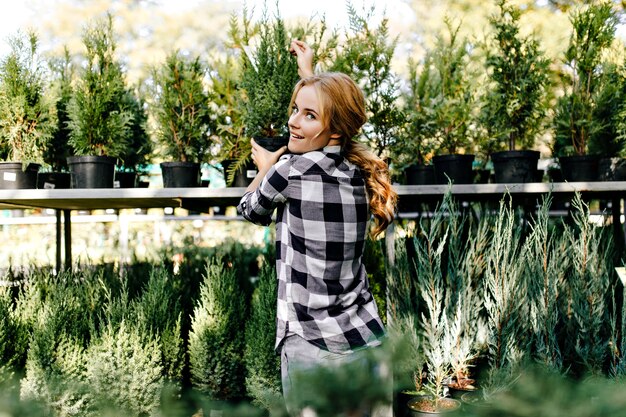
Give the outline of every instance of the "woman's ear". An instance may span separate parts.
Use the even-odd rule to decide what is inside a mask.
[[[337,133],[333,134],[331,134],[330,137],[330,139],[340,139],[341,137],[341,135]]]

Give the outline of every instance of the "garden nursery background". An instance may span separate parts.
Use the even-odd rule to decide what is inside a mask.
[[[347,72],[364,90],[369,119],[358,138],[388,162],[396,187],[403,190],[398,217],[384,238],[367,242],[364,257],[370,286],[389,333],[382,346],[364,354],[363,361],[308,373],[306,390],[294,393],[299,407],[314,408],[319,416],[353,416],[373,408],[375,415],[418,416],[448,412],[471,416],[626,416],[626,309],[619,271],[624,265],[623,198],[626,187],[626,59],[622,28],[626,4],[615,1],[438,0],[326,3],[298,7],[290,2],[65,1],[26,1],[27,8],[4,26],[13,27],[0,51],[0,195],[6,189],[55,188],[214,188],[244,187],[250,179],[250,138],[284,139],[290,94],[298,79],[296,61],[287,51],[291,38],[305,39],[315,50],[316,70]],[[60,216],[52,209],[5,209],[0,220],[4,243],[0,249],[0,415],[283,416],[279,358],[274,352],[276,284],[272,227],[258,227],[242,221],[232,206],[215,199],[211,207],[71,210],[72,257],[65,268],[54,262]],[[419,192],[433,185],[557,183],[583,184],[611,182],[616,195],[585,193],[507,193],[480,200],[448,193],[423,199]],[[94,158],[111,170],[85,181],[77,167]],[[184,166],[193,169],[185,185],[167,170]],[[509,158],[517,164],[512,174],[502,169]],[[452,158],[454,170],[446,171],[442,162]]]

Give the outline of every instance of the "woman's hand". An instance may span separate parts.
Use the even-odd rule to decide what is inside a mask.
[[[252,149],[252,159],[258,170],[257,174],[250,184],[249,184],[245,192],[252,192],[256,190],[271,167],[277,162],[281,155],[285,153],[288,146],[284,146],[277,151],[271,152],[262,147],[255,142],[254,139],[251,139]]]
[[[302,79],[313,75],[313,50],[305,42],[298,40],[293,39],[291,43],[289,50],[289,52],[297,58],[298,69],[298,73]]]
[[[259,145],[251,138],[252,150],[252,159],[254,163],[257,167],[260,172],[266,172],[277,162],[281,155],[285,153],[287,149],[287,145],[274,152],[271,152]]]

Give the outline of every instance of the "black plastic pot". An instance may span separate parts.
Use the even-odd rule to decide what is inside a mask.
[[[537,165],[540,155],[539,151],[521,150],[494,152],[491,156],[494,167],[495,183],[525,183],[536,182],[537,174]]]
[[[0,189],[32,189],[36,188],[37,182],[37,175],[40,165],[38,164],[29,163],[24,171],[22,162],[0,162]]]
[[[246,166],[239,169],[236,173],[232,183],[228,185],[228,174],[231,164],[236,162],[233,160],[225,160],[221,162],[223,169],[224,178],[228,186],[233,187],[247,187],[252,181],[258,172],[256,166],[250,161]]]
[[[137,172],[131,172],[117,171],[115,174],[114,188],[135,188],[136,186]]]
[[[597,181],[598,177],[598,171],[599,157],[592,155],[580,155],[578,156],[559,157],[559,161],[564,180],[570,182],[590,182]]]
[[[254,138],[255,142],[264,148],[271,152],[275,152],[284,146],[287,146],[289,142],[289,137],[258,137]]]
[[[433,157],[433,162],[435,173],[435,182],[438,184],[447,184],[450,182],[457,184],[469,184],[473,183],[472,165],[474,160],[475,155],[459,154],[452,154],[448,155],[439,155]]]
[[[163,181],[163,187],[169,188],[199,187],[201,182],[201,176],[200,165],[199,163],[185,162],[164,162],[160,164]]]
[[[44,172],[46,173],[39,172],[37,178],[37,189],[67,189],[71,187],[71,174],[64,172]]]
[[[598,179],[601,181],[626,181],[626,158],[612,157],[614,158],[600,158],[598,165]]]
[[[413,164],[406,168],[404,171],[407,186],[408,185],[429,185],[435,183],[435,175],[434,166],[432,165]]]
[[[71,173],[71,188],[113,188],[114,184],[114,178],[116,158],[105,156],[73,156],[67,158],[68,166]]]

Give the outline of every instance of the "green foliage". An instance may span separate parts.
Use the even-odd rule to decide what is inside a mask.
[[[377,26],[372,27],[371,22],[376,10],[373,5],[361,15],[350,2],[346,2],[349,21],[349,29],[329,68],[332,71],[342,72],[351,76],[364,92],[368,117],[368,122],[363,128],[362,134],[370,147],[378,156],[387,156],[396,143],[400,128],[405,117],[398,107],[397,102],[399,95],[399,77],[392,71],[391,64],[398,39],[392,39],[389,30],[389,21],[385,16]]]
[[[226,182],[231,184],[236,173],[250,162],[251,148],[250,137],[275,137],[285,136],[288,131],[289,106],[294,86],[299,79],[296,60],[288,52],[292,38],[306,39],[310,37],[309,43],[318,61],[328,61],[336,44],[336,34],[326,37],[327,28],[323,17],[319,23],[312,20],[306,24],[288,28],[277,10],[272,18],[265,7],[261,20],[254,22],[248,8],[244,5],[239,19],[236,14],[231,15],[228,45],[234,57],[230,57],[216,65],[216,75],[212,74],[215,99],[221,109],[218,113],[218,129],[220,133],[220,146],[219,157],[223,160],[233,160],[226,174]]]
[[[524,325],[522,318],[528,316],[525,300],[528,289],[523,280],[523,269],[525,265],[520,259],[520,249],[519,244],[521,231],[516,222],[516,217],[509,197],[509,202],[501,201],[491,243],[486,254],[486,262],[484,296],[484,303],[488,318],[488,326],[489,332],[487,341],[488,345],[490,364],[495,369],[512,366],[522,358],[525,352],[524,339]]]
[[[401,109],[406,119],[399,132],[397,143],[391,148],[391,155],[394,169],[401,170],[413,164],[427,164],[435,151],[435,143],[429,132],[432,124],[422,106],[429,101],[429,93],[426,89],[429,72],[424,71],[418,76],[418,66],[415,61],[409,60],[408,88],[403,95],[404,100]]]
[[[105,328],[97,341],[90,346],[85,353],[85,382],[96,395],[96,408],[106,408],[113,404],[117,408],[133,415],[141,414],[154,415],[160,406],[160,397],[164,382],[161,361],[161,355],[157,341],[141,332],[138,328],[134,328],[124,322],[119,327],[110,325]]]
[[[152,111],[155,116],[157,126],[156,135],[166,155],[179,161],[192,162],[205,162],[210,155],[211,140],[209,135],[214,129],[209,102],[208,90],[205,84],[207,69],[205,65],[198,56],[194,58],[187,58],[179,51],[174,51],[169,54],[161,67],[153,71],[154,86]]]
[[[32,31],[26,35],[19,33],[15,36],[9,39],[11,51],[0,63],[0,155],[9,160],[14,161],[43,163],[42,151],[50,139],[56,123],[52,106],[45,94],[45,72],[38,51],[39,40],[36,34]]]
[[[85,28],[82,38],[86,51],[86,66],[82,68],[68,109],[70,133],[69,143],[74,149],[77,155],[104,155],[118,158],[126,149],[133,116],[132,112],[122,106],[126,88],[121,64],[115,60],[115,44],[112,21],[113,17],[109,14],[106,19],[97,20]]]
[[[565,56],[564,62],[570,71],[564,75],[562,81],[566,88],[565,94],[558,100],[554,119],[555,139],[553,152],[556,156],[575,155],[584,155],[590,152],[589,145],[590,139],[601,127],[593,116],[596,106],[596,96],[600,89],[603,52],[610,47],[615,37],[616,26],[619,20],[611,2],[607,1],[593,3],[582,9],[575,11],[571,18],[573,30]]]
[[[565,237],[568,243],[568,249],[571,253],[571,268],[565,278],[566,286],[565,301],[572,313],[568,317],[568,340],[573,343],[574,352],[569,351],[572,357],[572,372],[581,372],[590,373],[602,373],[609,354],[608,341],[610,330],[609,297],[612,297],[611,272],[608,268],[609,262],[612,258],[612,252],[607,250],[607,240],[610,236],[603,236],[603,231],[594,227],[588,220],[590,211],[578,193],[572,203],[574,227],[565,231]]]
[[[4,376],[8,376],[14,371],[23,369],[25,363],[26,355],[30,338],[30,329],[27,323],[22,322],[15,312],[13,306],[14,301],[8,288],[0,288],[0,381],[4,380]]]
[[[470,54],[467,41],[458,37],[460,25],[455,28],[450,20],[446,20],[447,33],[438,36],[434,48],[428,51],[417,79],[411,82],[412,90],[409,102],[412,106],[411,119],[415,126],[415,140],[422,142],[413,148],[426,157],[432,148],[436,154],[472,152],[473,132],[470,127],[474,120],[475,94],[473,89],[471,68],[469,64]],[[417,75],[416,71],[412,74]]]
[[[237,96],[240,92],[240,61],[231,56],[214,62],[214,70],[210,72],[211,86],[210,93],[212,97],[211,101],[214,107],[212,110],[215,117],[216,131],[212,140],[220,146],[216,158],[221,161],[228,160],[236,160],[239,156],[250,152],[250,143],[244,136],[243,116],[241,108],[238,104]],[[235,173],[243,161],[238,164],[233,164],[233,170],[224,173],[227,185],[233,182]]]
[[[542,202],[537,213],[536,219],[530,226],[531,230],[523,246],[522,253],[523,258],[527,260],[527,265],[524,271],[524,280],[527,284],[530,330],[530,351],[534,353],[535,359],[549,368],[555,370],[562,370],[563,359],[558,339],[559,313],[559,292],[571,261],[567,251],[568,243],[562,236],[556,234],[550,224],[549,213],[551,202],[551,197],[547,197]]]
[[[244,357],[247,371],[246,382],[247,391],[252,398],[254,403],[269,410],[275,406],[275,398],[281,398],[281,379],[280,356],[275,352],[276,330],[276,304],[278,288],[277,284],[276,271],[271,259],[267,257],[265,262],[261,269],[258,282],[252,298],[250,315],[245,325],[245,346]]]
[[[287,124],[289,113],[289,105],[294,87],[299,79],[296,60],[289,54],[289,47],[291,40],[284,22],[277,9],[272,19],[268,15],[268,11],[264,10],[263,16],[258,24],[258,43],[254,49],[248,44],[237,45],[245,52],[241,54],[242,64],[241,79],[243,115],[243,120],[245,127],[245,134],[248,138],[284,136],[288,133]],[[249,34],[251,29],[245,27],[249,22],[244,14],[244,33]],[[243,40],[250,39],[244,35]]]
[[[122,97],[121,107],[132,114],[132,119],[128,130],[127,147],[119,156],[118,162],[124,171],[139,172],[143,172],[147,170],[151,160],[151,154],[153,150],[153,144],[150,137],[147,132],[147,125],[148,117],[143,99],[136,95],[138,94],[128,89]]]
[[[323,417],[366,415],[378,405],[388,405],[391,398],[391,377],[388,373],[390,360],[392,356],[390,346],[365,349],[355,353],[351,360],[332,366],[321,366],[311,369],[305,369],[294,374],[293,395],[295,408],[299,410],[309,408],[315,411],[315,415]]]
[[[161,352],[161,362],[164,376],[173,384],[180,384],[183,379],[183,370],[185,361],[184,346],[182,336],[182,309],[180,303],[180,297],[177,291],[175,280],[165,268],[153,268],[142,292],[132,303],[130,319],[140,328],[143,334],[147,334],[158,341],[158,346]]]
[[[482,122],[488,132],[488,140],[496,142],[488,147],[493,150],[515,150],[517,146],[526,149],[532,148],[537,135],[541,130],[546,114],[546,91],[549,81],[548,69],[549,61],[540,49],[537,40],[529,37],[523,38],[520,34],[520,23],[521,9],[511,5],[505,0],[498,0],[499,13],[491,17],[490,22],[494,32],[491,47],[487,50],[486,65],[489,70],[489,84],[481,114]]]
[[[214,400],[240,400],[244,395],[245,383],[243,356],[245,334],[241,327],[246,317],[246,305],[245,298],[235,273],[232,269],[226,269],[219,258],[214,258],[207,263],[204,281],[200,289],[200,297],[193,314],[188,349],[192,384]]]
[[[626,398],[623,394],[625,387],[623,380],[617,381],[598,378],[587,378],[580,380],[572,380],[552,371],[536,366],[528,366],[518,376],[513,384],[489,398],[488,402],[465,408],[462,415],[470,417],[492,417],[503,416],[520,417],[543,416],[566,417],[605,416],[623,416],[626,403]]]
[[[607,62],[603,62],[601,71],[602,75],[595,98],[595,104],[592,117],[597,128],[590,132],[588,148],[590,154],[599,155],[606,157],[626,156],[626,100],[626,77],[624,66]]]
[[[68,143],[70,132],[68,125],[69,121],[68,107],[73,93],[72,84],[74,72],[69,51],[65,46],[63,58],[52,58],[49,63],[53,76],[52,86],[56,99],[57,126],[53,133],[51,138],[43,152],[43,160],[55,172],[62,172],[67,170],[67,157],[71,155],[71,148]]]

